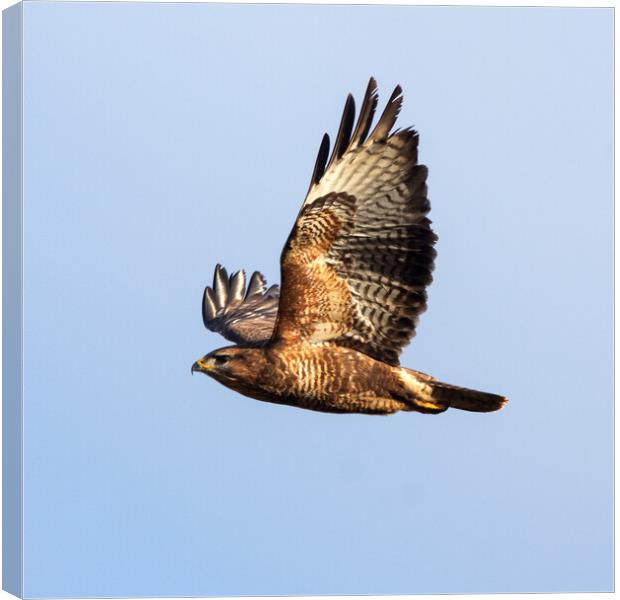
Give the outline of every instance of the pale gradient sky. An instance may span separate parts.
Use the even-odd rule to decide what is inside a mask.
[[[76,3],[28,2],[24,7],[25,181],[25,592],[27,596],[227,595],[602,591],[612,589],[612,9],[569,9]],[[260,270],[277,283],[279,252],[301,204],[323,131],[335,132],[347,92],[360,99],[370,75],[377,77],[383,102],[398,82],[406,95],[400,126],[415,125],[421,132],[421,160],[430,167],[429,189],[439,254],[427,312],[401,362],[446,381],[507,395],[512,402],[501,413],[484,415],[450,411],[438,416],[399,414],[389,417],[326,415],[249,400],[189,371],[193,360],[225,342],[202,327],[199,299],[216,263]]]

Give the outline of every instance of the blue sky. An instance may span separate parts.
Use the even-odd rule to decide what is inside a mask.
[[[600,591],[612,589],[612,10],[567,9],[75,3],[29,2],[24,7],[25,525],[25,594],[31,596],[356,594],[461,592]],[[277,283],[279,253],[303,199],[323,131],[335,132],[347,92],[360,99],[370,75],[377,77],[383,102],[399,82],[406,97],[399,124],[419,128],[439,253],[427,312],[401,362],[448,382],[505,394],[512,401],[502,413],[483,415],[451,411],[438,416],[402,414],[386,417],[328,415],[252,401],[189,371],[193,360],[225,342],[202,327],[199,299],[216,263],[260,270]]]

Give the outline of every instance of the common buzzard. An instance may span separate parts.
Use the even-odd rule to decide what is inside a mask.
[[[378,100],[376,81],[370,79],[356,124],[354,98],[349,94],[331,155],[328,134],[322,139],[307,195],[280,257],[282,286],[267,288],[263,276],[255,271],[247,286],[244,270],[229,275],[220,265],[216,266],[213,286],[205,288],[202,311],[205,326],[237,344],[213,351],[194,363],[192,368],[251,398],[325,412],[387,414],[402,410],[438,414],[452,407],[481,413],[502,409],[507,398],[439,382],[429,375],[399,366],[399,354],[414,335],[418,317],[426,308],[426,288],[432,280],[436,238],[427,215],[430,208],[426,187],[427,168],[417,162],[418,134],[411,127],[391,132],[402,104],[402,89],[397,85],[372,132],[371,127]]]

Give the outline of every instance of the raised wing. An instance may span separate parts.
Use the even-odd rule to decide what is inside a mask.
[[[266,281],[262,274],[255,270],[246,289],[246,280],[245,271],[241,270],[228,277],[226,269],[217,264],[214,274],[213,287],[206,287],[203,295],[202,310],[203,320],[205,327],[236,343],[263,343],[271,339],[278,309],[279,291],[277,284],[266,289]]]
[[[371,77],[354,131],[354,99],[349,95],[329,163],[329,137],[324,136],[318,155],[307,196],[281,256],[282,290],[274,339],[303,340],[313,343],[329,342],[354,348],[389,364],[397,364],[400,352],[414,334],[418,317],[426,308],[426,288],[432,279],[436,237],[426,216],[430,208],[426,186],[427,168],[417,164],[418,134],[410,128],[391,133],[402,103],[401,87],[396,88],[372,133],[368,136],[377,104],[377,83]]]

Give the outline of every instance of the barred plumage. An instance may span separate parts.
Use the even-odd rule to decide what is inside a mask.
[[[214,351],[195,363],[192,369],[204,372],[241,393],[262,400],[328,412],[356,412],[385,415],[400,410],[439,414],[451,406],[484,413],[501,408],[507,400],[500,396],[444,384],[427,375],[398,366],[400,352],[414,334],[418,317],[427,307],[426,287],[432,282],[436,238],[428,218],[427,167],[418,164],[418,133],[408,128],[391,133],[402,104],[402,89],[397,85],[372,132],[371,128],[377,104],[377,84],[371,77],[356,124],[354,98],[348,95],[331,156],[327,133],[322,139],[304,204],[283,249],[281,260],[282,291],[275,286],[265,291],[264,277],[255,272],[246,293],[244,271],[228,276],[225,269],[216,266],[213,287],[204,289],[203,308],[204,325],[241,345]]]
[[[400,352],[414,334],[418,316],[426,309],[426,288],[432,279],[436,237],[426,216],[430,208],[426,193],[427,168],[417,164],[417,132],[407,129],[388,136],[403,102],[400,87],[396,88],[373,132],[366,139],[376,104],[376,85],[371,78],[355,133],[351,139],[353,100],[349,95],[335,146],[325,174],[314,182],[283,252],[282,267],[283,293],[275,335],[290,335],[291,330],[303,336],[306,330],[313,341],[329,341],[350,347],[389,364],[397,365]],[[329,247],[321,248],[322,238],[309,239],[305,231],[312,229],[312,219],[318,224],[334,211],[342,212]],[[322,252],[323,269],[305,269],[302,264],[304,257],[295,249],[303,245],[305,256],[313,249]],[[341,290],[349,305],[349,310],[342,310],[342,299],[332,294],[334,285]],[[310,303],[303,293],[311,296],[315,313],[300,311],[300,306]],[[320,152],[317,162],[321,173],[323,158]],[[348,209],[343,212],[341,208],[345,197]],[[323,338],[316,334],[319,329],[324,331]],[[306,322],[316,325],[309,330]]]

